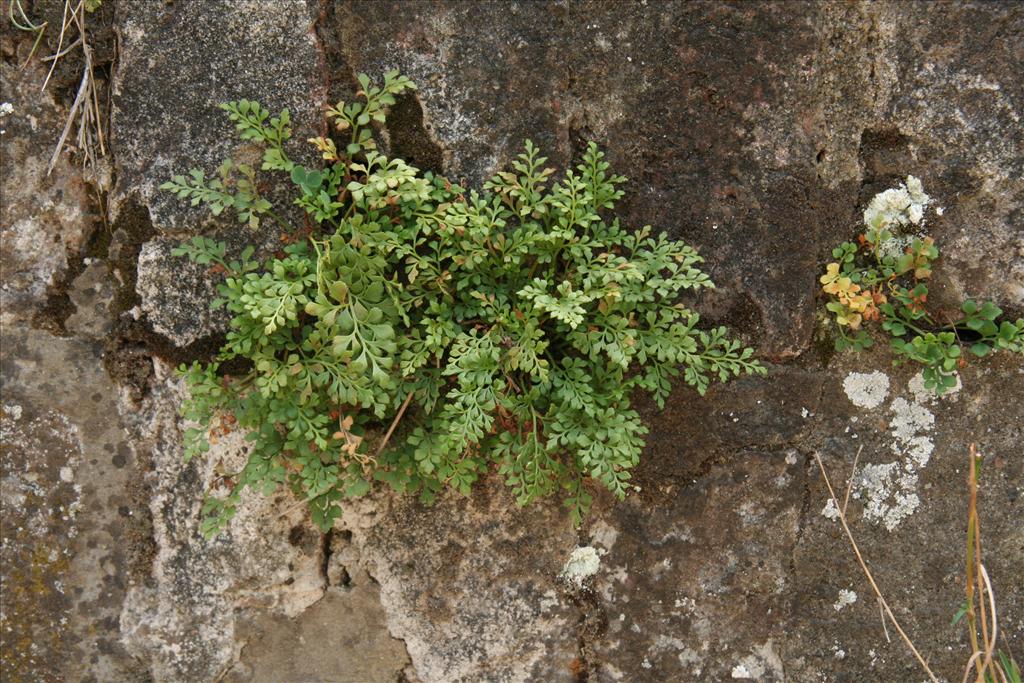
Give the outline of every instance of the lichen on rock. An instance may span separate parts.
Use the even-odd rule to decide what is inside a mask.
[[[579,546],[573,550],[559,576],[569,583],[577,588],[582,588],[585,582],[591,577],[597,574],[600,568],[600,555],[597,549],[591,546]]]

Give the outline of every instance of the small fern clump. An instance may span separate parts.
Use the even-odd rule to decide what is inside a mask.
[[[766,371],[724,328],[698,330],[698,315],[678,301],[682,291],[713,287],[695,249],[645,228],[632,233],[611,214],[625,178],[611,174],[602,154],[592,142],[576,169],[551,185],[552,172],[531,142],[513,164],[476,192],[377,152],[371,125],[384,122],[387,105],[413,83],[392,71],[379,87],[360,75],[360,101],[329,109],[337,136],[312,139],[326,164],[311,170],[291,161],[284,147],[291,133],[288,111],[274,117],[259,104],[244,100],[223,106],[243,138],[264,146],[262,169],[286,172],[296,187],[296,200],[317,226],[312,235],[262,264],[252,260],[252,248],[231,261],[223,245],[199,236],[176,251],[226,274],[213,306],[225,306],[234,318],[217,362],[181,368],[192,394],[182,413],[195,424],[186,435],[188,457],[208,450],[210,434],[238,427],[249,431],[254,445],[244,470],[225,477],[229,489],[206,499],[204,532],[213,534],[228,521],[245,487],[269,492],[284,484],[309,505],[314,523],[326,530],[340,514],[340,500],[365,494],[376,480],[431,502],[446,485],[466,494],[474,481],[493,466],[524,503],[561,490],[577,524],[592,500],[583,482],[590,477],[622,498],[648,432],[630,399],[635,390],[647,391],[662,406],[677,375],[703,395],[711,380]],[[254,169],[226,162],[218,179],[208,182],[200,171],[174,178],[162,187],[219,212],[229,207],[252,226],[268,215],[284,223],[258,193]],[[221,364],[241,358],[245,372],[225,376]]]

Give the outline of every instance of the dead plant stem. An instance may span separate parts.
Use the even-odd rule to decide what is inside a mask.
[[[881,592],[861,553],[847,522],[844,510],[839,507],[839,502],[818,452],[813,453],[833,502],[839,510],[839,520],[864,574],[868,580],[873,590],[887,615],[900,635],[932,682],[938,683],[938,680],[923,657],[899,623]]]
[[[392,422],[381,443],[377,449],[374,456],[375,459],[382,453],[408,406],[413,396],[413,391],[410,391],[407,395],[398,412]]]

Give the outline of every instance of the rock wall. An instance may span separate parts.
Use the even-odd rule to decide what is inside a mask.
[[[928,225],[943,253],[931,294],[946,309],[967,295],[992,299],[1017,318],[1024,311],[1024,7],[1014,3],[334,2],[327,0],[178,0],[166,2],[105,1],[93,28],[98,41],[116,32],[119,52],[109,71],[111,157],[85,174],[69,156],[45,173],[75,87],[73,60],[41,94],[46,65],[27,58],[32,41],[4,21],[0,133],[2,304],[2,678],[13,681],[422,681],[799,681],[924,680],[907,650],[889,629],[842,535],[813,454],[819,455],[840,490],[855,467],[848,510],[858,541],[899,618],[938,674],[956,681],[968,656],[964,629],[949,622],[962,601],[966,446],[976,441],[987,460],[981,504],[987,558],[1007,647],[1024,656],[1024,458],[1024,359],[1000,355],[963,367],[959,390],[938,401],[924,394],[913,367],[891,367],[890,353],[834,354],[824,336],[817,279],[833,245],[853,236],[869,197],[914,173],[945,211]],[[200,493],[244,456],[245,442],[233,435],[202,460],[182,462],[174,363],[213,355],[226,321],[206,310],[212,291],[203,272],[168,254],[188,234],[216,234],[235,248],[272,245],[278,236],[211,219],[156,190],[172,171],[213,166],[228,152],[245,154],[215,103],[244,96],[293,111],[299,141],[321,129],[321,105],[351,95],[357,71],[378,74],[393,67],[411,75],[420,89],[397,104],[383,133],[388,152],[477,186],[531,138],[562,168],[593,138],[605,148],[615,169],[630,177],[621,214],[631,226],[650,224],[699,247],[719,288],[693,302],[708,323],[725,323],[757,347],[770,375],[713,388],[704,399],[680,385],[663,412],[646,406],[651,432],[632,496],[620,504],[601,496],[583,528],[575,531],[555,500],[519,510],[498,480],[483,480],[469,499],[450,495],[431,508],[380,491],[351,508],[330,534],[317,533],[287,494],[248,499],[226,534],[209,543],[198,533]],[[576,585],[558,576],[577,545],[598,549],[597,573]],[[31,10],[59,25],[60,2],[39,1]]]

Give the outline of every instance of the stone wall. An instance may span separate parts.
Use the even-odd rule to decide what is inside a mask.
[[[959,681],[968,652],[964,628],[949,622],[962,601],[967,445],[976,441],[987,459],[981,502],[987,568],[996,589],[1006,646],[1024,657],[1024,360],[1002,354],[964,367],[959,390],[937,401],[923,393],[914,367],[893,367],[884,344],[862,355],[834,354],[824,333],[817,278],[834,244],[854,236],[867,200],[912,173],[944,209],[928,226],[944,254],[931,289],[935,304],[947,309],[966,296],[992,299],[1017,318],[1024,311],[1024,5],[1011,3],[366,2],[227,0],[107,1],[95,20],[97,40],[117,39],[117,60],[109,64],[111,156],[85,174],[70,156],[45,173],[75,86],[72,55],[54,86],[40,93],[47,66],[28,58],[32,40],[4,22],[1,100],[13,106],[0,120],[2,265],[2,678],[13,681],[523,682],[530,681],[900,681],[926,678],[880,612],[840,529],[813,454],[818,453],[840,490],[857,461],[848,509],[854,532],[895,612],[939,675]],[[205,216],[156,189],[172,173],[244,152],[215,103],[244,96],[291,109],[300,141],[320,130],[322,105],[351,95],[358,71],[377,75],[396,67],[420,87],[397,104],[382,135],[388,152],[476,187],[532,138],[560,168],[577,159],[587,140],[599,141],[616,170],[630,177],[621,213],[630,226],[652,225],[699,248],[719,289],[692,302],[708,323],[727,324],[757,349],[770,374],[714,387],[704,399],[680,385],[663,411],[645,407],[652,434],[635,478],[638,490],[621,504],[601,495],[582,529],[574,529],[556,500],[519,510],[498,479],[485,479],[468,499],[450,494],[432,508],[379,491],[348,509],[334,531],[320,535],[286,493],[249,499],[224,535],[206,542],[198,532],[201,492],[246,452],[241,437],[226,438],[205,459],[182,462],[175,363],[212,357],[226,323],[207,309],[212,290],[204,272],[168,255],[189,234],[215,234],[236,249],[278,239]],[[574,548],[590,545],[600,553],[598,573],[577,588],[558,577]],[[33,11],[59,25],[61,2],[39,1]]]

